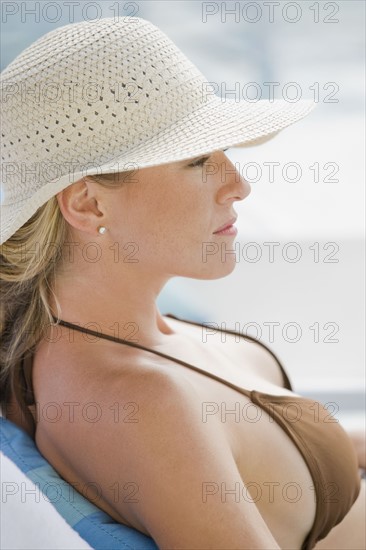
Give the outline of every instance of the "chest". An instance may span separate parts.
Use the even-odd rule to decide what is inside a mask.
[[[187,340],[180,346],[175,344],[173,349],[165,349],[164,352],[200,368],[200,372],[169,361],[166,368],[173,368],[194,386],[197,394],[201,420],[204,424],[217,423],[224,432],[229,443],[243,483],[241,487],[223,487],[218,479],[208,490],[220,491],[222,499],[244,499],[256,505],[269,527],[273,529],[282,548],[299,546],[311,528],[314,521],[316,508],[314,482],[307,465],[300,451],[282,427],[262,408],[250,400],[250,389],[279,396],[283,395],[290,396],[295,394],[283,387],[283,377],[278,363],[270,353],[255,343],[228,341],[223,346],[220,338],[206,347],[195,338],[195,334],[186,332]],[[285,525],[293,525],[289,531]]]

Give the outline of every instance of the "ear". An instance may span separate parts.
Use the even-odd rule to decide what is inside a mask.
[[[104,207],[101,200],[100,187],[97,200],[96,184],[85,178],[83,178],[69,186],[56,195],[61,212],[68,223],[74,228],[84,233],[90,234],[95,237],[97,234],[97,227],[100,225],[105,225],[105,214]]]

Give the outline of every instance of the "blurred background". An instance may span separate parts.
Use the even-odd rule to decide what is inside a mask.
[[[150,20],[162,29],[200,69],[222,97],[249,100],[277,98],[295,102],[298,98],[315,100],[319,105],[307,118],[284,130],[274,139],[260,146],[228,150],[227,154],[251,185],[252,193],[245,201],[235,203],[234,208],[238,215],[237,262],[234,272],[223,279],[210,281],[176,278],[170,281],[159,297],[160,310],[185,318],[218,324],[218,328],[231,328],[260,339],[274,351],[285,366],[295,391],[335,405],[329,409],[345,426],[363,426],[365,345],[364,286],[365,86],[365,3],[359,0],[278,2],[200,2],[196,1],[90,2],[80,0],[76,2],[2,2],[1,70],[29,44],[50,30],[69,23],[106,17],[138,16]]]

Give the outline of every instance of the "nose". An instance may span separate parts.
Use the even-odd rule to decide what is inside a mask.
[[[230,199],[235,201],[244,200],[251,192],[251,186],[247,180],[242,176],[234,164],[223,154],[223,160],[221,166],[221,185],[219,191],[219,195],[221,200],[225,201]]]

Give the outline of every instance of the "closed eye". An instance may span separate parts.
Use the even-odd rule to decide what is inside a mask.
[[[205,157],[201,157],[196,160],[195,160],[189,164],[188,165],[189,167],[202,166],[207,162],[211,155],[206,155]],[[228,150],[228,146],[227,148],[222,150],[223,153]]]
[[[206,157],[202,157],[194,161],[187,166],[192,167],[203,166],[206,161],[211,157],[207,156]]]
[[[212,155],[208,155],[208,156],[201,157],[189,164],[188,167],[192,167],[203,166],[207,161],[210,157]],[[224,152],[229,148],[227,148],[222,151]]]

